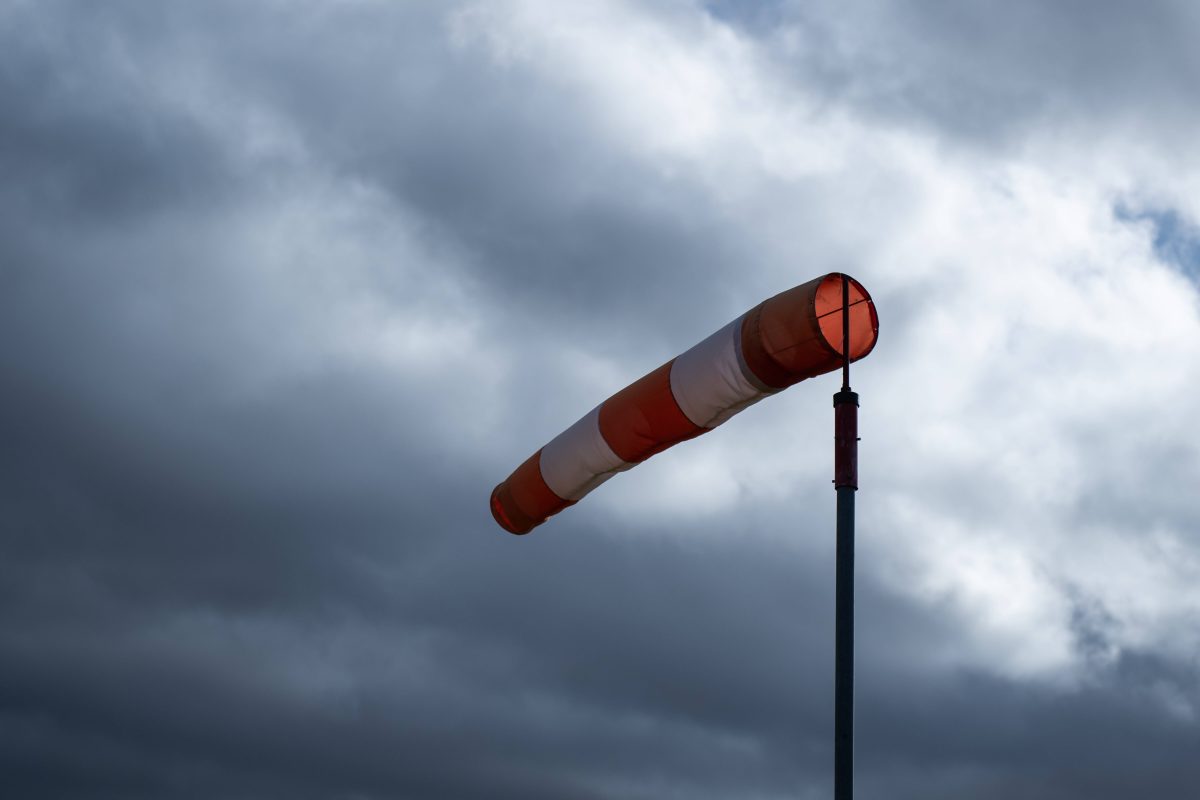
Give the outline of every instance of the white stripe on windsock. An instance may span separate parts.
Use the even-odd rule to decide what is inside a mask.
[[[614,453],[601,434],[599,424],[599,405],[547,444],[541,451],[540,464],[542,476],[550,490],[565,500],[577,501],[618,472],[629,469],[633,465],[622,460]]]
[[[671,390],[681,410],[695,424],[705,428],[715,428],[736,414],[770,394],[751,383],[744,372],[743,361],[740,357],[742,315],[676,358],[670,374]]]

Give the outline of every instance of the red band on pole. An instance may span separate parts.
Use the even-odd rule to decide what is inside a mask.
[[[858,394],[851,391],[841,391],[834,396],[835,418],[835,436],[834,481],[835,487],[843,487],[858,488],[857,460],[858,430],[857,424]]]

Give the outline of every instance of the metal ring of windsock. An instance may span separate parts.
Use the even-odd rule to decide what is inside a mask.
[[[496,521],[509,533],[525,534],[557,512],[575,503],[609,478],[676,444],[709,431],[761,399],[808,378],[834,371],[846,364],[844,341],[848,341],[850,362],[863,358],[874,348],[878,334],[878,318],[873,301],[859,282],[840,273],[830,273],[781,293],[757,305],[687,351],[614,394],[533,454],[492,491],[490,506]]]

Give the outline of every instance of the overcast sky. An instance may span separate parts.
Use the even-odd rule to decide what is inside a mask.
[[[1200,786],[1200,216],[1200,5],[1193,2],[504,2],[0,0],[0,772],[6,795],[23,798],[460,798],[609,800],[825,798],[832,789],[833,582],[832,375],[803,383],[620,477],[524,538],[504,534],[487,512],[489,491],[523,459],[604,398],[770,295],[829,271],[846,270],[872,291],[882,320],[878,348],[853,373],[862,398],[859,507],[857,777],[863,799],[1188,797]]]

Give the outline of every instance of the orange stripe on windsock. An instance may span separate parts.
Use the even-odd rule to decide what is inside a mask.
[[[785,388],[803,380],[838,369],[842,362],[842,321],[841,274],[833,273],[778,294],[747,312],[743,322],[741,343],[746,364],[763,383],[777,389]],[[851,329],[850,348],[852,360],[857,360],[871,351],[877,338],[878,321],[874,307],[862,286],[855,280],[849,278],[851,307],[850,312]]]
[[[599,428],[604,439],[615,454],[625,462],[638,463],[675,444],[703,433],[706,429],[691,421],[683,412],[672,394],[670,380],[673,361],[659,367],[605,401],[599,411]]]

